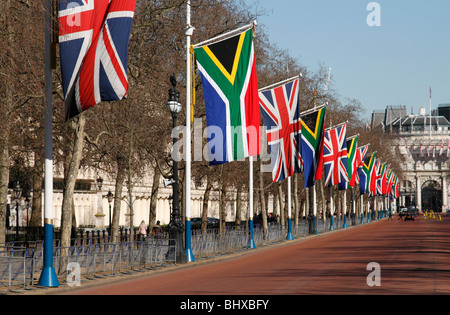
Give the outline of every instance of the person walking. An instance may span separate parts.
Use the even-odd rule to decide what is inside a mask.
[[[162,236],[163,231],[161,226],[160,225],[160,221],[158,220],[156,224],[153,228],[152,233],[155,237],[156,238],[161,238]]]
[[[144,220],[142,220],[140,225],[139,228],[139,232],[140,238],[141,240],[145,240],[147,236],[147,226]]]

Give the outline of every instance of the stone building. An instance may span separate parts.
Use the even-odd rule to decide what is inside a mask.
[[[415,205],[421,210],[445,211],[450,208],[448,187],[450,171],[450,104],[439,105],[438,109],[427,113],[425,108],[421,108],[419,114],[407,114],[405,106],[388,106],[382,118],[379,112],[374,112],[372,119],[372,128],[382,127],[384,131],[398,135],[397,140],[398,151],[402,155],[403,165],[403,177],[400,184],[400,206],[405,206]]]

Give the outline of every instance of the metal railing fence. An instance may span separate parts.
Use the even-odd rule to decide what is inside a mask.
[[[115,243],[84,242],[68,247],[54,246],[53,263],[60,282],[67,284],[67,280],[75,275],[73,268],[76,268],[76,279],[82,281],[148,270],[170,264],[176,264],[176,242],[166,239],[149,238],[145,240]],[[9,244],[0,247],[0,295],[4,289],[6,292],[18,292],[32,289],[38,282],[43,266],[43,242],[36,242],[33,246],[19,247]]]
[[[54,246],[54,266],[60,282],[68,286],[68,279],[73,279],[75,269],[78,281],[88,281],[94,279],[114,276],[148,270],[158,267],[176,263],[176,243],[168,238],[156,238],[150,237],[144,240],[135,240],[131,238],[119,238],[119,242],[112,242],[110,238],[103,236],[73,239],[70,247],[62,247],[57,239]],[[38,282],[43,266],[43,241],[32,242],[11,242],[0,247],[0,293],[16,292],[33,289]],[[248,250],[250,237],[248,227],[228,227],[221,232],[217,229],[208,229],[205,233],[201,230],[192,230],[191,249],[196,260]],[[288,230],[286,225],[270,223],[266,231],[260,226],[255,226],[253,237],[256,247],[260,247],[286,240]],[[318,219],[316,224],[317,234],[343,229],[345,224],[343,218],[335,217],[332,230],[330,219],[324,220]],[[310,235],[309,221],[304,220],[292,225],[292,235],[297,239]],[[350,217],[345,220],[348,227],[367,223],[367,216],[363,219]],[[377,221],[373,217],[371,222]]]

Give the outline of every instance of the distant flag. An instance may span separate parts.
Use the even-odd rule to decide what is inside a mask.
[[[399,198],[399,180],[397,175],[395,176],[394,189],[394,196],[396,199]]]
[[[348,178],[347,189],[349,189],[355,187],[357,178],[357,170],[361,163],[361,157],[360,152],[357,146],[358,144],[358,138],[357,136],[350,139],[347,139],[347,168]]]
[[[301,152],[304,168],[305,188],[307,188],[315,185],[315,180],[322,179],[323,165],[323,147],[325,123],[325,115],[326,109],[324,106],[305,115],[302,114],[301,121],[302,126],[301,131],[302,139]]]
[[[392,186],[394,182],[394,175],[395,175],[391,169],[388,174],[388,193],[391,193],[392,189]]]
[[[411,155],[411,152],[409,147],[407,143],[407,141],[408,140],[404,139],[406,151],[408,157],[412,156]]]
[[[369,188],[369,192],[373,195],[371,196],[376,196],[377,194],[377,189],[376,185],[378,177],[378,171],[376,167],[376,161],[375,154],[373,154],[373,158],[374,160],[373,164],[370,169],[370,175]]]
[[[385,163],[381,163],[380,161],[379,165],[379,169],[377,179],[377,194],[380,195],[385,195],[387,190],[383,189],[383,181],[386,170],[387,167]]]
[[[369,145],[364,145],[366,146],[360,147],[357,150],[357,154],[356,158],[355,165],[357,165],[357,169],[355,171],[356,175],[355,180],[355,186],[359,184],[360,184],[360,167],[362,170],[363,164],[364,166],[364,161],[366,157],[368,151]]]
[[[301,158],[300,154],[301,132],[299,94],[299,80],[298,78],[269,90],[261,89],[259,95],[261,111],[264,122],[267,128],[267,138],[270,149],[272,165],[272,177],[274,182],[278,182],[293,175],[301,172]]]
[[[442,156],[444,151],[444,141],[442,138],[441,142],[441,146],[439,155]]]
[[[127,76],[128,46],[132,23],[134,15],[136,0],[59,0],[59,36],[62,82],[66,109],[65,116],[67,120],[94,106],[102,101],[114,101],[121,100],[128,95],[128,80]]]
[[[375,186],[374,195],[382,195],[381,175],[382,167],[383,166],[380,160],[377,160],[375,166],[374,172],[375,180]]]
[[[387,175],[389,171],[389,169],[388,165],[385,164],[384,167],[384,169],[382,173],[382,179],[381,177],[382,185],[382,195],[386,195],[388,193],[387,180]]]
[[[210,165],[219,165],[249,157],[258,155],[260,151],[260,111],[253,38],[253,27],[229,38],[199,47],[194,46],[195,57],[201,77],[206,109],[206,117],[208,130],[216,131],[221,133],[220,137],[216,134],[209,139],[210,159]]]
[[[447,156],[447,158],[450,158],[450,138],[448,141]]]
[[[371,154],[373,155],[366,156],[364,160],[364,162],[361,169],[359,169],[360,181],[360,193],[362,194],[373,193],[375,190],[375,195],[376,193],[375,176],[373,176],[375,164],[376,157],[375,154]]]
[[[420,144],[420,149],[419,147],[420,153],[420,157],[424,157],[423,146],[424,145]]]
[[[325,169],[325,186],[328,187],[339,185],[340,190],[346,190],[348,181],[347,164],[347,127],[345,123],[344,125],[325,131],[324,144],[323,158]]]

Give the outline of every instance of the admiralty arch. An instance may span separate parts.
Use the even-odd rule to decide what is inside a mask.
[[[448,189],[450,170],[450,104],[445,104],[428,114],[422,107],[419,114],[406,114],[406,107],[398,106],[389,106],[384,113],[374,113],[372,117],[372,128],[381,124],[385,131],[395,134],[398,150],[402,156],[403,164],[403,177],[400,184],[399,203],[400,207],[415,206],[420,210],[447,211],[450,207],[448,196]]]

